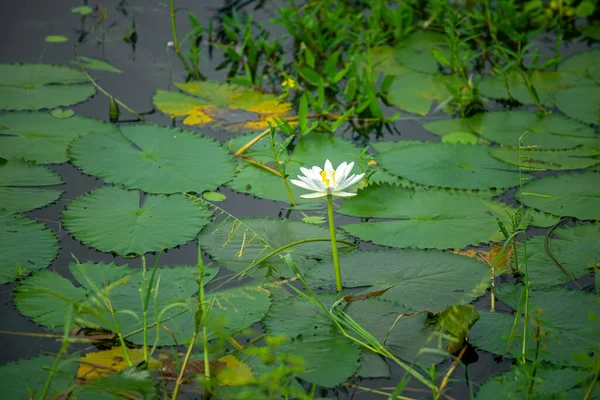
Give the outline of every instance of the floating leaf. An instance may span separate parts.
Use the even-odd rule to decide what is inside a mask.
[[[512,246],[508,246],[501,255],[500,254],[504,244],[496,243],[491,243],[489,250],[478,249],[480,248],[462,250],[458,249],[452,250],[452,253],[461,255],[478,260],[486,259],[487,260],[486,264],[490,266],[495,264],[496,274],[500,271],[505,271],[510,269],[513,255],[513,251]],[[500,258],[498,258],[499,254]]]
[[[270,172],[254,166],[248,166],[238,173],[232,181],[226,185],[237,192],[251,194],[257,197],[272,200],[290,203],[290,198],[285,188],[282,178]],[[291,192],[296,202],[304,202],[300,195],[308,192],[289,183]]]
[[[541,344],[543,350],[536,355],[536,343],[531,335],[526,340],[526,358],[531,360],[535,358],[555,364],[564,365],[578,365],[573,357],[575,353],[589,354],[589,362],[595,362],[600,355],[593,352],[593,344],[597,342],[598,334],[597,328],[590,324],[589,318],[590,314],[600,315],[600,304],[597,300],[597,296],[579,291],[572,291],[561,289],[550,291],[534,291],[530,296],[530,325],[527,330],[530,334],[536,331],[533,311],[541,309],[540,320],[544,333]],[[483,350],[502,355],[506,354],[507,347],[515,316],[497,312],[480,312],[480,319],[471,330],[470,341],[473,345]],[[516,332],[512,347],[508,355],[512,357],[521,356],[523,326],[521,317]],[[520,294],[516,292],[512,299],[508,299],[499,295],[500,300],[513,304],[519,300]]]
[[[494,157],[500,160],[516,166],[521,166],[525,171],[528,168],[546,170],[562,170],[583,169],[600,163],[600,158],[596,158],[600,153],[600,149],[597,150],[584,148],[578,148],[562,150],[543,150],[525,149],[505,148],[492,148],[489,153]]]
[[[218,369],[215,375],[215,378],[219,385],[232,386],[242,386],[253,382],[254,378],[252,371],[248,365],[234,356],[232,355],[226,355],[218,360],[225,365]]]
[[[48,355],[42,355],[33,358],[12,363],[8,363],[0,366],[0,389],[4,396],[9,399],[41,399],[41,395],[50,374],[55,361],[55,357]],[[58,396],[69,388],[73,382],[77,368],[77,363],[67,360],[60,361],[45,398],[50,398]]]
[[[576,54],[565,59],[558,67],[558,71],[564,73],[568,73],[598,81],[600,77],[600,71],[596,68],[600,62],[600,50],[595,49]]]
[[[503,240],[497,223],[497,219],[507,222],[507,211],[511,209],[499,202],[494,202],[478,196],[467,193],[456,193],[440,190],[419,190],[387,185],[379,187],[372,185],[359,192],[356,197],[344,200],[338,212],[342,214],[365,218],[399,218],[394,221],[368,222],[341,225],[345,231],[364,240],[368,240],[380,245],[400,247],[433,248],[443,249],[448,248],[460,248],[492,240]]]
[[[156,398],[156,381],[152,379],[152,373],[148,370],[142,369],[138,366],[134,365],[116,373],[84,385],[77,386],[74,391],[74,398],[85,400],[93,400],[101,398],[113,398],[117,397],[134,398]]]
[[[391,375],[389,366],[387,364],[386,360],[381,356],[369,350],[364,349],[361,350],[360,365],[358,370],[356,376],[363,378],[380,378],[389,379]]]
[[[434,101],[441,101],[451,96],[444,83],[451,78],[438,74],[434,75],[413,70],[408,68],[397,62],[394,53],[394,49],[383,47],[374,50],[374,58],[375,72],[393,75],[394,79],[390,87],[386,96],[387,101],[401,109],[413,113],[423,115],[427,115]]]
[[[105,186],[71,201],[62,215],[63,224],[75,238],[90,246],[106,252],[114,252],[121,255],[136,254],[163,250],[182,244],[191,239],[209,222],[210,213],[197,207],[183,195],[149,195],[141,197],[137,191],[129,191],[114,187]]]
[[[70,118],[74,116],[74,111],[71,109],[61,110],[63,109],[55,109],[51,111],[51,115],[55,118],[60,119],[65,119]]]
[[[536,365],[535,379],[532,383],[529,377],[531,373],[526,366],[512,366],[510,370],[497,377],[493,377],[484,382],[477,393],[476,400],[515,400],[528,397],[529,391],[536,398],[564,398],[569,395],[564,393],[582,381],[578,378],[581,373],[573,369],[556,368],[545,364]]]
[[[305,372],[299,375],[304,380],[327,387],[332,387],[344,381],[356,372],[358,367],[359,353],[358,346],[344,336],[336,329],[329,316],[324,314],[320,309],[302,297],[294,296],[274,303],[264,321],[265,330],[268,335],[285,335],[292,340],[277,348],[277,352],[294,354],[304,359]],[[334,295],[325,294],[321,296],[323,301],[330,304],[335,300]]]
[[[422,30],[418,30],[400,41],[397,46],[395,55],[398,62],[408,67],[418,71],[432,74],[438,72],[438,62],[434,55],[434,50],[443,51],[442,54],[447,53],[446,49],[446,36],[437,32]]]
[[[0,210],[0,284],[11,282],[21,276],[26,275],[33,271],[45,268],[56,256],[58,252],[56,236],[43,225],[30,220],[26,216],[19,214],[12,214],[7,211]]]
[[[118,346],[110,349],[97,352],[88,353],[81,357],[77,374],[77,379],[83,379],[87,381],[93,381],[114,373],[125,369],[129,367],[122,347]],[[129,358],[134,365],[144,361],[144,349],[140,348],[131,348],[127,350]],[[149,359],[148,368],[152,370],[160,369],[161,362],[151,357]]]
[[[489,278],[487,268],[477,261],[449,253],[438,251],[396,250],[360,251],[340,256],[340,262],[343,266],[342,273],[344,288],[364,288],[354,295],[393,287],[376,298],[394,302],[400,306],[399,312],[428,311],[434,312],[443,310],[452,305],[468,302],[480,295],[487,285]],[[332,286],[335,281],[331,262],[324,262],[310,268],[306,273],[309,283],[320,288]]]
[[[113,72],[116,73],[122,73],[123,71],[115,67],[108,62],[92,58],[83,56],[79,56],[79,58],[82,62],[81,63],[85,69]],[[79,63],[75,61],[71,62],[75,64]]]
[[[383,167],[392,173],[420,184],[461,189],[472,189],[505,188],[519,185],[519,177],[516,168],[496,160],[488,154],[488,147],[481,145],[466,145],[424,142],[418,142],[410,146],[401,146],[378,154],[377,159]]]
[[[94,11],[92,7],[88,6],[81,6],[77,7],[71,8],[71,12],[74,13],[76,13],[82,15],[88,15]]]
[[[448,333],[455,339],[449,342],[447,350],[450,353],[455,354],[459,352],[465,343],[471,328],[475,322],[479,319],[479,312],[471,305],[454,305],[434,316],[437,326]]]
[[[574,118],[589,124],[599,124],[598,113],[598,106],[600,103],[600,86],[588,86],[586,87],[576,87],[559,91],[556,95],[556,106],[569,117]]]
[[[516,71],[512,71],[507,73],[506,77],[499,75],[484,79],[479,86],[481,93],[485,96],[497,99],[507,99],[512,98],[524,104],[534,105],[535,103],[525,83],[523,76]],[[549,106],[554,105],[555,93],[559,90],[573,87],[573,86],[585,84],[585,80],[573,74],[557,71],[541,71],[535,70],[531,76],[531,84],[535,89],[542,104]],[[507,84],[510,91],[507,90]]]
[[[199,193],[212,190],[234,177],[234,164],[227,152],[214,140],[196,134],[190,131],[147,125],[121,127],[122,135],[89,134],[75,141],[70,148],[70,155],[73,162],[85,172],[99,177],[108,182],[120,184],[131,189],[140,189],[150,193],[161,193],[166,194],[184,192],[194,192]]]
[[[533,287],[544,287],[556,285],[571,281],[571,277],[577,278],[592,273],[600,261],[600,224],[596,223],[556,229],[553,233],[557,238],[549,238],[548,245],[552,255],[561,263],[562,269],[550,256],[545,247],[545,236],[534,236],[527,240],[527,259],[529,282]],[[522,246],[519,253],[519,259],[523,259]]]
[[[63,43],[68,41],[68,38],[64,36],[60,35],[48,35],[47,37],[46,35],[45,41],[49,43]]]
[[[62,163],[68,161],[67,152],[68,145],[76,138],[92,132],[108,134],[118,134],[118,129],[112,125],[88,118],[77,116],[64,119],[54,117],[50,114],[38,112],[16,112],[0,115],[0,156],[7,158],[22,158],[40,163]]]
[[[62,183],[61,176],[52,171],[37,165],[19,160],[9,160],[4,163],[0,163],[0,203],[4,209],[16,212],[23,212],[44,206],[58,199],[63,191],[54,189],[42,188],[40,186],[54,186]]]
[[[463,121],[475,132],[487,139],[508,146],[516,147],[520,145],[519,140],[522,136],[521,146],[534,146],[538,149],[565,149],[585,145],[598,146],[599,142],[595,131],[589,127],[577,121],[566,118],[556,114],[542,114],[524,111],[504,111],[502,112],[490,112],[477,115]],[[427,125],[430,127],[435,123]]]
[[[87,84],[81,84],[87,82],[87,77],[81,72],[70,68],[45,64],[0,64],[0,110],[37,110],[47,108],[55,108],[61,106],[68,106],[83,101],[95,93],[94,86]]]
[[[257,271],[247,271],[262,276],[271,272],[278,276],[289,277],[294,275],[289,269],[280,256],[290,252],[294,256],[295,262],[302,266],[314,263],[316,259],[331,259],[331,243],[327,240],[330,236],[326,228],[291,220],[276,220],[264,218],[240,218],[242,224],[234,220],[222,222],[217,221],[212,223],[198,236],[203,250],[209,254],[220,264],[235,272],[243,271],[274,250],[291,243],[307,239],[322,238],[326,241],[299,244],[284,250],[256,266]],[[340,248],[347,247],[340,243]]]
[[[220,202],[226,200],[227,197],[223,194],[218,192],[204,192],[202,195],[204,199],[214,202]]]
[[[569,216],[584,220],[588,219],[595,220],[600,219],[600,173],[588,172],[581,174],[564,174],[553,176],[549,176],[530,182],[523,186],[523,193],[517,198],[526,205],[559,216]]]
[[[283,118],[289,116],[292,104],[281,101],[274,95],[261,93],[247,87],[233,84],[226,84],[213,81],[199,81],[186,83],[175,83],[176,87],[192,96],[185,95],[180,93],[158,90],[152,100],[158,109],[175,117],[185,116],[183,123],[187,125],[208,125],[222,127],[235,131],[242,130],[259,130],[268,128],[268,122],[275,122],[274,118],[278,117]]]
[[[442,143],[457,144],[472,144],[474,145],[478,143],[478,138],[474,134],[467,132],[455,132],[442,136]]]

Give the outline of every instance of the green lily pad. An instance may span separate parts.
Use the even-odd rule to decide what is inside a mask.
[[[120,184],[131,189],[140,189],[146,192],[167,194],[174,193],[211,191],[234,177],[234,163],[224,148],[212,139],[198,135],[190,131],[147,125],[121,127],[122,135],[89,134],[75,141],[70,148],[70,155],[73,162],[85,172],[99,177],[108,182]]]
[[[49,43],[63,43],[68,41],[68,38],[64,36],[60,35],[48,35],[47,37],[46,35],[45,41]]]
[[[438,72],[438,62],[434,56],[433,51],[441,51],[448,54],[447,47],[446,36],[440,33],[422,30],[418,30],[409,36],[402,39],[396,47],[396,60],[407,67],[422,72],[432,74]]]
[[[457,144],[470,144],[474,145],[479,142],[477,137],[473,133],[465,132],[452,132],[442,137],[442,143]]]
[[[220,264],[235,272],[245,271],[249,267],[274,250],[297,241],[308,239],[320,238],[327,239],[323,241],[304,243],[286,249],[261,263],[246,273],[262,276],[272,273],[276,276],[290,277],[294,276],[280,256],[290,252],[293,256],[296,263],[302,267],[312,264],[318,259],[331,259],[331,247],[329,229],[293,220],[278,220],[263,218],[240,218],[239,222],[231,219],[224,222],[216,221],[209,225],[198,237],[203,250],[210,254]],[[339,243],[340,250],[348,246]],[[341,235],[337,239],[344,239]]]
[[[550,237],[548,244],[552,254],[568,272],[572,276],[576,278],[594,272],[600,262],[600,224],[596,223],[561,228],[554,231],[555,239]],[[550,257],[545,247],[545,236],[534,236],[527,240],[527,258],[529,282],[533,287],[548,287],[571,281],[571,277]],[[522,260],[522,246],[519,256]]]
[[[492,156],[500,160],[516,166],[521,166],[525,170],[529,169],[540,170],[564,170],[583,169],[600,163],[600,158],[596,157],[600,154],[600,149],[598,150],[583,148],[578,148],[562,150],[545,150],[525,149],[503,148],[494,148],[489,150]]]
[[[81,60],[83,66],[87,69],[104,71],[118,73],[122,73],[123,71],[115,67],[108,62],[92,58],[83,56],[79,56],[79,60]],[[77,62],[73,61],[71,62],[77,65]]]
[[[597,296],[579,291],[572,291],[561,289],[549,291],[534,291],[530,297],[530,311],[541,309],[540,319],[545,333],[541,344],[544,350],[539,352],[538,356],[540,360],[560,365],[579,365],[572,355],[578,353],[589,354],[589,362],[594,363],[600,355],[594,352],[594,343],[597,343],[597,333],[592,326],[589,319],[590,314],[600,315],[600,305]],[[480,312],[480,319],[472,328],[469,340],[471,344],[481,349],[497,354],[517,357],[521,356],[523,327],[521,316],[511,350],[507,353],[508,340],[512,329],[514,319],[513,315],[496,312]],[[536,358],[536,342],[530,334],[536,331],[534,316],[531,312],[526,343],[526,358],[530,360]],[[518,291],[513,299],[508,299],[499,295],[500,300],[510,303],[518,302]]]
[[[526,205],[559,216],[569,216],[584,220],[586,219],[595,220],[600,219],[600,173],[588,172],[581,174],[564,174],[545,177],[527,184],[523,186],[523,193],[519,196],[519,200]]]
[[[488,147],[481,145],[468,145],[423,142],[408,146],[401,146],[379,154],[375,157],[385,169],[394,174],[423,185],[476,190],[494,188],[508,188],[519,184],[519,177],[516,168],[495,159],[488,154]]]
[[[199,231],[209,222],[210,212],[196,206],[183,195],[149,195],[141,197],[139,192],[123,190],[117,187],[105,186],[71,201],[62,215],[63,224],[75,238],[90,246],[106,252],[114,252],[120,255],[139,254],[167,249],[184,243],[194,238]]]
[[[543,115],[535,112],[519,111],[503,111],[501,112],[490,112],[477,115],[468,119],[464,120],[472,130],[487,139],[508,146],[516,147],[520,145],[519,140],[522,136],[521,146],[534,146],[538,149],[566,149],[584,145],[595,147],[599,146],[599,139],[594,130],[582,123],[556,114],[549,114]]]
[[[482,263],[469,258],[434,250],[427,251],[393,249],[395,250],[359,251],[339,256],[344,289],[362,288],[359,294],[374,292],[391,288],[377,298],[398,304],[400,313],[426,310],[432,312],[441,311],[452,305],[466,303],[479,296],[486,290],[489,279],[488,268]],[[331,288],[335,281],[333,265],[328,261],[310,268],[305,274],[310,285],[317,288]]]
[[[55,108],[61,106],[68,106],[83,101],[95,93],[95,88],[89,84],[85,84],[89,79],[81,72],[71,68],[46,64],[0,64],[0,110],[34,110]]]
[[[53,186],[63,183],[61,177],[55,172],[40,166],[20,160],[9,160],[0,164],[0,203],[4,209],[16,212],[23,212],[44,206],[56,200],[60,197],[62,190],[43,188],[40,186]]]
[[[38,112],[14,112],[0,115],[0,156],[7,158],[22,158],[40,163],[62,163],[68,161],[67,150],[68,145],[76,138],[92,132],[108,134],[118,134],[118,129],[112,125],[88,118],[77,116],[64,119],[54,117],[50,114]]]
[[[467,133],[471,134],[474,133],[471,128],[469,124],[469,118],[452,118],[450,119],[442,119],[435,121],[423,124],[422,127],[429,132],[443,138],[448,135],[458,132]]]
[[[116,331],[116,327],[109,309],[101,303],[85,302],[94,292],[94,287],[105,291],[117,316],[121,332],[127,335],[127,339],[137,344],[143,343],[142,322],[143,307],[139,296],[144,276],[140,270],[113,264],[87,263],[80,266],[71,263],[69,268],[81,287],[76,287],[68,280],[53,272],[42,271],[25,280],[18,287],[13,300],[21,313],[32,318],[36,322],[45,326],[59,328],[64,322],[64,315],[70,303],[82,304],[82,325],[87,326],[97,326]],[[173,333],[180,344],[192,338],[195,307],[197,303],[197,266],[175,266],[157,270],[153,284],[157,289],[157,315],[153,305],[148,308],[147,319],[151,325],[159,315],[161,322],[160,326],[166,326],[168,330],[161,329],[157,332],[155,328],[147,330],[148,340],[151,344],[156,340],[159,345],[173,345]],[[263,318],[270,304],[270,294],[264,288],[248,286],[207,293],[205,298],[212,306],[210,314],[205,323],[211,338],[217,333],[230,334],[248,327]],[[210,268],[205,270],[204,285],[216,276],[218,269]],[[146,285],[150,284],[152,272],[148,271],[146,275]],[[90,280],[86,280],[80,269],[85,270]],[[95,309],[93,314],[89,308]]]
[[[514,211],[503,203],[492,201],[480,196],[468,193],[457,193],[441,190],[419,190],[387,185],[379,187],[371,185],[358,193],[356,197],[344,200],[338,212],[342,214],[365,218],[391,218],[398,219],[393,221],[367,222],[342,225],[342,229],[352,235],[384,246],[445,249],[450,248],[460,248],[485,242],[503,240],[497,221],[498,218],[508,224],[507,213]],[[528,219],[524,224],[553,224],[553,222]]]
[[[42,355],[33,358],[5,364],[0,367],[0,389],[7,399],[41,399],[41,395],[55,362],[55,357],[48,355]],[[76,362],[64,360],[59,362],[58,366],[46,395],[45,398],[51,398],[58,396],[69,388],[73,383],[78,366]]]
[[[260,198],[290,203],[290,198],[285,188],[285,186],[281,177],[255,166],[249,165],[239,172],[232,181],[226,185],[230,188],[241,193],[251,194]],[[301,203],[307,202],[299,196],[307,193],[307,191],[289,183],[289,187],[296,203]],[[313,199],[312,203],[316,203]]]
[[[559,91],[556,95],[556,106],[569,117],[574,118],[589,124],[599,124],[598,105],[600,105],[600,86],[594,85],[595,86],[576,87]]]
[[[477,393],[476,400],[514,400],[526,398],[530,387],[530,381],[527,377],[532,375],[524,366],[513,366],[510,370],[499,376],[490,378],[482,385]],[[579,371],[572,369],[557,368],[544,364],[540,364],[536,370],[535,378],[531,392],[534,398],[564,398],[565,392],[572,388],[581,382]]]
[[[302,297],[294,296],[274,303],[263,322],[265,326],[266,333],[270,335],[287,335],[292,340],[277,348],[281,353],[291,353],[303,358],[305,370],[300,376],[304,380],[327,387],[332,387],[344,381],[354,374],[357,370],[360,353],[357,345],[349,339],[345,338],[335,327],[329,316],[324,314],[320,309]],[[321,300],[330,305],[334,300],[334,295],[323,294]]]
[[[55,235],[43,225],[35,222],[20,214],[12,214],[7,211],[0,210],[0,284],[8,283],[31,272],[45,268],[58,254],[57,239]]]
[[[600,71],[596,68],[600,62],[600,50],[596,49],[583,52],[566,58],[558,67],[558,71],[564,73],[570,73],[582,77],[597,81],[600,79]]]

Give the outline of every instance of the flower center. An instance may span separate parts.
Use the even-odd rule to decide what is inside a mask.
[[[332,171],[331,176],[332,179],[331,180],[327,178],[327,173],[326,171],[322,171],[320,172],[321,178],[322,180],[328,188],[332,186],[331,184],[332,180],[335,185],[335,171]]]

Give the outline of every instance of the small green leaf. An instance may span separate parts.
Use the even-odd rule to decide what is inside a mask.
[[[302,135],[303,134],[307,133],[308,124],[307,120],[308,110],[308,106],[307,93],[304,93],[301,98],[299,106],[298,119],[300,127],[300,131]]]
[[[92,7],[88,6],[78,6],[80,7],[75,7],[71,9],[71,13],[73,13],[83,15],[88,15],[94,11]]]
[[[308,216],[303,218],[302,217],[302,221],[306,223],[318,225],[322,224],[326,222],[326,218],[321,216]]]
[[[319,83],[321,79],[321,75],[312,69],[307,67],[297,67],[297,70],[301,77],[305,79],[308,83],[314,86],[319,86]]]
[[[206,200],[214,202],[218,202],[226,200],[226,196],[223,194],[216,192],[204,192],[202,195]]]
[[[80,56],[79,58],[86,69],[106,71],[111,72],[118,73],[122,73],[123,71],[113,66],[108,62],[84,56]],[[78,62],[72,61],[73,64],[78,64]]]
[[[455,132],[444,135],[442,138],[442,143],[457,144],[477,144],[478,140],[474,134],[467,132]]]
[[[45,41],[49,43],[63,43],[68,41],[68,38],[64,36],[60,35],[48,35],[47,37],[46,35]]]
[[[51,111],[51,115],[56,118],[59,119],[66,119],[71,117],[74,115],[74,111],[71,109],[61,110],[63,109],[55,109]]]

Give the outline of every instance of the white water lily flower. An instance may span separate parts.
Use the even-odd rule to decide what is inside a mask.
[[[344,192],[343,190],[357,183],[364,177],[364,173],[357,175],[350,175],[354,166],[354,162],[349,163],[343,162],[334,170],[330,161],[326,160],[323,171],[319,166],[314,166],[310,169],[302,167],[300,169],[304,176],[298,175],[299,180],[291,179],[290,182],[296,186],[315,192],[309,194],[301,195],[302,198],[317,198],[329,195],[344,197],[351,197],[356,195],[356,193]]]

